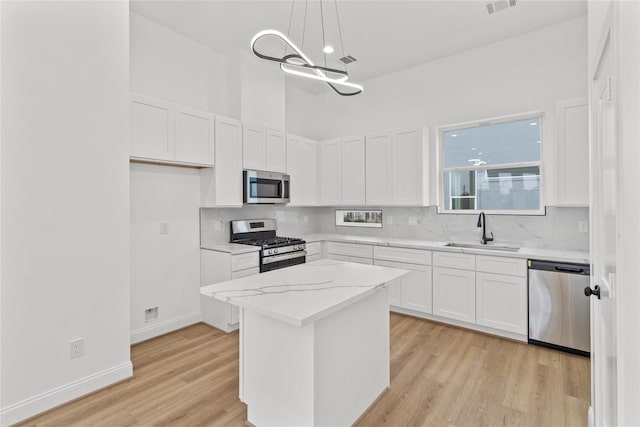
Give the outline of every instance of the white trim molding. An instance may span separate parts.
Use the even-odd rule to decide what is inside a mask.
[[[96,391],[133,376],[133,364],[129,361],[124,363],[77,380],[24,400],[8,406],[0,410],[0,414],[1,426],[4,427],[24,420],[77,398]]]
[[[130,340],[131,344],[135,344],[161,335],[198,323],[202,321],[202,315],[200,311],[196,311],[164,321],[151,324],[151,325],[132,331],[131,332]]]

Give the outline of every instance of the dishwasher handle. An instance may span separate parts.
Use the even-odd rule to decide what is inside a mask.
[[[561,273],[581,275],[590,276],[590,264],[584,264],[570,263],[536,260],[529,259],[528,264],[529,270],[541,270]]]
[[[588,271],[583,267],[578,267],[558,266],[554,266],[555,271],[560,272],[570,273],[577,274],[583,274],[581,275],[587,274],[589,274],[585,272]]]

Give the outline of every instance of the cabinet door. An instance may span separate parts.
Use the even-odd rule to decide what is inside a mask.
[[[306,206],[312,206],[318,203],[317,167],[317,146],[315,142],[311,140],[303,140],[301,153],[302,173],[302,203]]]
[[[243,148],[242,163],[244,169],[253,170],[266,170],[266,155],[265,151],[266,147],[266,130],[263,126],[249,125],[243,125],[242,144]]]
[[[522,334],[527,334],[527,287],[525,278],[484,273],[476,273],[476,324],[511,332]]]
[[[433,267],[433,314],[444,317],[471,323],[475,323],[475,272],[469,271],[438,267]]]
[[[423,169],[423,148],[422,139],[423,135],[421,130],[393,131],[393,156],[392,156],[394,176],[393,183],[393,205],[423,205],[422,190],[424,184]]]
[[[213,166],[214,162],[214,119],[213,115],[209,113],[180,106],[176,106],[175,160],[178,161]]]
[[[334,206],[339,205],[341,201],[342,168],[341,163],[342,158],[341,149],[341,144],[340,140],[330,140],[319,143],[319,201],[321,205]]]
[[[266,170],[269,171],[286,173],[286,145],[285,134],[280,131],[269,129],[266,130],[266,146],[265,150],[266,162]]]
[[[405,308],[428,314],[432,313],[432,268],[428,266],[394,262],[387,261],[375,260],[373,264],[387,267],[405,269],[410,271],[409,274],[399,279],[399,285],[391,285],[389,289],[390,300],[390,304],[396,306]]]
[[[365,201],[365,150],[364,135],[342,139],[342,157],[341,161],[342,177],[342,205],[364,205]]]
[[[303,205],[303,188],[304,174],[302,162],[302,145],[303,147],[302,138],[292,135],[287,135],[287,168],[286,172],[290,177],[290,206],[296,206]]]
[[[202,169],[201,174],[202,178],[201,182],[202,200],[203,206],[242,206],[243,202],[242,181],[242,126],[239,121],[219,116],[215,117],[215,150],[216,166],[212,169]]]
[[[556,189],[557,205],[562,206],[589,206],[589,148],[588,139],[589,126],[588,103],[586,98],[577,99],[558,102],[556,106],[556,176]]]
[[[392,202],[392,180],[393,176],[392,163],[392,138],[390,132],[366,134],[366,140],[365,144],[366,150],[366,183],[365,192],[367,205],[390,205]]]
[[[131,143],[130,156],[139,158],[163,160],[174,160],[175,154],[175,119],[174,114],[175,108],[173,104],[142,95],[131,94]]]

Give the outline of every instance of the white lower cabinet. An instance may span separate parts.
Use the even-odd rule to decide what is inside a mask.
[[[306,243],[306,249],[307,253],[306,258],[306,262],[310,262],[318,260],[322,258],[322,243],[320,242],[313,242],[311,243]]]
[[[398,283],[391,283],[389,289],[389,301],[390,305],[417,311],[423,313],[432,313],[432,267],[430,266],[380,260],[375,259],[374,264],[379,266],[409,270],[411,272],[402,278],[398,279]]]
[[[353,262],[359,262],[369,264],[373,264],[373,247],[370,245],[353,243],[333,242],[327,242],[327,248],[328,258],[349,261],[353,258]],[[365,260],[371,261],[369,263]]]
[[[228,280],[259,274],[259,255],[258,251],[240,254],[232,254],[225,252],[201,249],[201,274],[200,285],[204,286]],[[227,332],[237,329],[239,325],[239,312],[237,307],[219,300],[201,295],[200,297],[203,322]]]
[[[522,334],[527,334],[527,287],[526,278],[477,272],[476,277],[476,324],[515,333]]]
[[[476,272],[472,271],[440,267],[433,267],[433,314],[444,317],[471,323],[475,323],[476,314],[475,309],[476,290],[475,283]]]

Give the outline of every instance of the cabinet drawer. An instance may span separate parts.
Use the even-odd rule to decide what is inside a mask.
[[[365,258],[342,255],[330,254],[328,256],[329,260],[330,259],[343,261],[364,264],[371,265],[373,265],[373,259],[371,258]]]
[[[374,259],[399,262],[412,264],[427,265],[431,265],[431,251],[425,250],[403,248],[375,246],[373,249]]]
[[[247,269],[233,272],[231,276],[232,279],[236,279],[249,276],[255,275],[260,273],[259,267],[254,267]]]
[[[314,255],[321,255],[321,243],[319,242],[315,242],[311,243],[306,243],[307,258]]]
[[[475,255],[471,254],[466,254],[447,252],[433,252],[433,265],[435,266],[453,268],[468,270],[475,270],[476,263],[475,262]]]
[[[237,255],[233,255],[231,261],[231,268],[233,272],[250,268],[259,267],[259,252],[253,252],[251,253],[241,254]]]
[[[480,272],[492,273],[506,275],[522,277],[526,277],[527,273],[526,259],[521,259],[502,257],[478,255],[476,257],[476,270]]]
[[[328,242],[327,251],[330,254],[349,256],[364,258],[373,258],[373,247],[370,245],[366,245],[350,243],[332,242]]]

